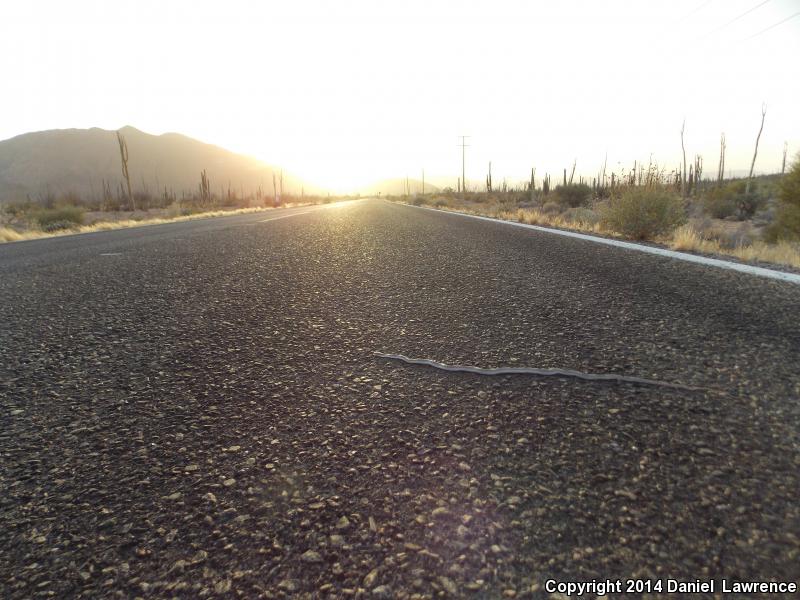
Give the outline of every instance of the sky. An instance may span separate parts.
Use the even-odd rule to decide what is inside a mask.
[[[748,171],[764,103],[767,111],[755,172],[779,172],[785,141],[791,157],[800,150],[800,89],[800,0],[536,1],[345,0],[268,2],[184,0],[88,1],[4,0],[0,6],[0,48],[2,104],[0,139],[44,129],[133,126],[150,133],[177,132],[276,164],[314,183],[341,192],[358,191],[358,187],[388,177],[412,177],[455,187],[461,168],[460,135],[468,135],[465,162],[468,182],[483,182],[490,160],[495,184],[527,180],[532,167],[557,179],[565,166],[591,178],[607,159],[610,170],[652,160],[671,169],[681,160],[680,130],[684,119],[687,160],[701,153],[707,175],[716,172],[721,131],[727,138],[727,168]]]

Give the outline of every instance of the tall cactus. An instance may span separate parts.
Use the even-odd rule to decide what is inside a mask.
[[[128,169],[128,151],[127,144],[121,133],[117,130],[116,134],[119,146],[122,166],[122,173],[126,182],[128,199],[132,211],[135,211],[135,203],[132,191]]]
[[[532,167],[531,172],[531,177],[529,187],[530,197],[530,201],[533,202],[534,201],[535,191],[535,167]]]
[[[201,173],[200,194],[201,203],[204,205],[210,204],[211,199],[211,195],[209,179],[207,175],[205,168]]]
[[[699,196],[701,189],[701,179],[703,168],[703,163],[702,156],[698,154],[695,156],[694,167],[694,192],[695,196]]]

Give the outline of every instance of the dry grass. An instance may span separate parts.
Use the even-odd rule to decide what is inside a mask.
[[[674,250],[733,257],[746,262],[761,262],[800,268],[800,244],[784,242],[769,244],[760,240],[753,243],[732,248],[725,248],[716,240],[704,238],[692,225],[685,225],[676,229],[671,236],[662,238],[658,241]],[[510,211],[500,209],[496,206],[481,206],[471,203],[467,208],[458,201],[436,207],[440,209],[496,218],[503,220],[590,233],[619,238],[622,237],[602,227],[601,223],[594,223],[566,218],[564,214],[550,214],[537,209],[521,209]]]
[[[592,223],[587,221],[568,219],[561,215],[555,215],[542,212],[536,209],[519,209],[515,212],[509,213],[501,213],[500,218],[527,224],[574,230],[589,233],[603,233],[600,227],[599,223]]]
[[[693,227],[687,225],[677,229],[670,242],[670,247],[675,250],[696,252],[731,256],[744,261],[771,263],[800,268],[800,246],[785,241],[774,244],[769,244],[762,241],[756,241],[751,244],[730,249],[724,248],[715,240],[704,239]]]
[[[73,228],[49,232],[33,229],[20,232],[7,227],[0,227],[0,243],[37,239],[41,238],[111,230],[192,220],[205,218],[271,211],[274,207],[259,207],[257,208],[246,208],[230,210],[219,210],[182,215],[154,218],[144,218],[139,220],[127,219],[112,221],[100,221],[87,225],[78,226]],[[288,208],[308,205],[300,203],[290,203],[281,208]]]
[[[10,228],[6,227],[0,227],[0,242],[8,242],[17,241],[25,239],[31,239],[24,236],[24,235]]]

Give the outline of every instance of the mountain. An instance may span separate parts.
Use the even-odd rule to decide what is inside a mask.
[[[375,195],[380,194],[384,196],[389,195],[404,195],[406,192],[406,180],[411,194],[415,194],[422,193],[422,181],[414,179],[396,178],[391,179],[387,179],[376,182],[358,190],[363,195]],[[424,190],[425,193],[430,193],[439,192],[440,188],[425,181]]]
[[[28,196],[34,200],[48,194],[58,196],[72,192],[85,197],[100,194],[103,179],[115,190],[122,181],[120,154],[115,131],[92,128],[42,131],[24,134],[0,142],[0,202],[23,200]],[[260,185],[265,194],[272,195],[272,173],[279,175],[280,169],[246,156],[175,133],[151,135],[129,126],[120,130],[127,144],[129,173],[134,192],[147,190],[157,195],[166,187],[178,195],[198,190],[201,170],[206,170],[212,192],[218,194],[229,186],[236,192],[254,193]],[[319,189],[305,184],[297,177],[284,173],[284,194],[299,194],[304,186],[306,194],[321,193]]]

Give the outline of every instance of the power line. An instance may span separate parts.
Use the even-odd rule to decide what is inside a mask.
[[[700,39],[704,39],[713,35],[724,29],[737,21],[747,15],[761,7],[769,2],[771,0],[764,0],[758,4],[730,20],[725,23],[704,36]]]
[[[712,0],[706,0],[700,4],[695,8],[685,15],[674,22],[676,24],[680,23],[688,18],[698,12],[709,4],[710,4]]]
[[[750,36],[741,41],[747,41],[756,37],[784,23],[800,15],[800,11],[788,17]]]

